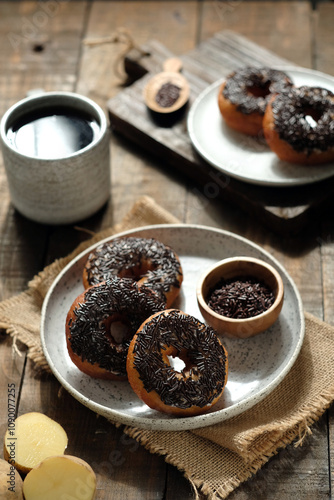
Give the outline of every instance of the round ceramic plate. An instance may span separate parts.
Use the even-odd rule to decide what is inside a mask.
[[[300,350],[304,335],[304,320],[302,304],[296,287],[282,266],[260,247],[247,240],[225,231],[196,225],[159,225],[146,227],[120,234],[144,237],[153,237],[171,246],[179,255],[183,269],[184,277],[180,295],[174,306],[198,318],[203,321],[196,301],[196,284],[201,274],[213,263],[224,258],[239,255],[245,255],[260,258],[272,264],[280,273],[283,279],[285,290],[285,298],[283,308],[278,320],[269,330],[255,337],[246,340],[222,339],[228,351],[229,357],[229,375],[227,384],[221,400],[205,415],[179,418],[152,410],[138,399],[127,382],[104,381],[92,378],[80,372],[70,359],[67,352],[65,338],[65,320],[67,312],[74,300],[83,290],[81,278],[84,264],[90,249],[79,255],[59,274],[49,291],[43,304],[41,326],[41,339],[44,352],[53,373],[64,387],[79,401],[94,411],[113,421],[142,428],[161,430],[184,430],[202,427],[220,422],[244,411],[258,402],[274,389],[290,370]]]
[[[316,182],[334,176],[334,163],[323,165],[312,166],[296,165],[281,161],[269,148],[263,138],[256,138],[234,131],[225,124],[218,107],[218,92],[224,78],[211,85],[200,94],[190,109],[187,122],[189,136],[194,147],[200,155],[210,164],[226,174],[245,182],[259,185],[284,186],[303,185]],[[315,71],[306,69],[291,69],[281,68],[290,76],[296,86],[306,85],[324,87],[334,92],[334,77]]]

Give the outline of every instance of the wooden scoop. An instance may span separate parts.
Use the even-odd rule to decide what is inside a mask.
[[[176,58],[170,58],[165,61],[163,67],[164,71],[154,76],[149,80],[144,89],[144,99],[148,108],[155,112],[167,114],[176,111],[186,104],[189,98],[189,85],[184,76],[179,73],[182,68],[182,63],[180,59]]]

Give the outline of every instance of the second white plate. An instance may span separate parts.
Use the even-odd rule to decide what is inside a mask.
[[[194,147],[200,155],[210,164],[231,177],[238,179],[251,184],[277,186],[290,186],[310,184],[330,177],[334,175],[334,163],[323,165],[313,166],[295,165],[279,160],[275,154],[271,152],[264,140],[248,136],[234,131],[225,124],[218,107],[218,94],[219,88],[224,79],[214,83],[202,92],[195,101],[189,112],[187,124],[189,136]],[[334,78],[323,73],[302,68],[294,69],[281,68],[290,76],[296,86],[306,85],[324,87],[334,92]]]

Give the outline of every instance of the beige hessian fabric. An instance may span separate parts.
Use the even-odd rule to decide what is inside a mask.
[[[317,420],[334,399],[334,328],[306,313],[306,336],[301,352],[291,371],[274,391],[256,406],[240,415],[220,424],[192,431],[180,432],[173,432],[172,439],[169,432],[149,431],[126,427],[123,431],[135,438],[151,452],[163,455],[167,461],[182,470],[197,490],[207,495],[210,500],[226,498],[231,491],[257,471],[265,462],[280,449],[293,441],[297,444],[301,444],[305,435],[309,434],[311,424]],[[174,223],[179,222],[148,197],[143,197],[134,206],[121,224],[112,229],[104,231],[81,245],[70,255],[51,264],[30,282],[27,290],[19,295],[0,303],[0,327],[6,329],[7,333],[25,343],[29,349],[29,355],[39,369],[49,370],[41,349],[39,337],[40,312],[43,299],[49,287],[61,269],[77,254],[98,240],[121,231],[144,225],[162,223]]]

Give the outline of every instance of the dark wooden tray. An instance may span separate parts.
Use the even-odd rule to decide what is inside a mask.
[[[162,44],[154,40],[128,53],[124,61],[125,69],[132,83],[107,102],[111,126],[113,130],[142,147],[160,159],[165,166],[174,168],[191,178],[208,198],[219,197],[242,208],[278,233],[298,232],[327,209],[332,202],[332,193],[334,186],[334,178],[308,185],[291,187],[271,187],[249,184],[225,175],[204,161],[193,148],[187,132],[186,121],[187,111],[196,97],[210,84],[225,76],[233,70],[244,65],[292,66],[291,62],[283,59],[234,32],[224,31],[203,42],[195,49],[181,56],[183,64],[183,73],[190,82],[191,92],[188,108],[172,122],[159,120],[150,113],[143,101],[142,93],[144,85],[150,76],[160,71],[164,60],[172,55]]]

